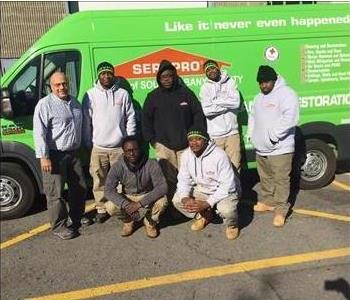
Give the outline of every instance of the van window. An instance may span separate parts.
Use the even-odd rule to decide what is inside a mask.
[[[40,60],[41,56],[39,55],[27,64],[23,69],[12,82],[9,86],[9,91],[11,99],[12,108],[15,116],[20,116],[29,115],[33,114],[35,106],[37,102],[38,98],[38,92],[40,68]]]
[[[67,51],[65,52],[58,52],[52,53],[45,55],[44,60],[43,82],[44,82],[42,94],[44,96],[48,95],[51,91],[50,84],[50,77],[54,72],[59,71],[63,72],[66,74],[69,84],[69,94],[77,98],[79,91],[80,78],[81,68],[81,59],[79,51]]]

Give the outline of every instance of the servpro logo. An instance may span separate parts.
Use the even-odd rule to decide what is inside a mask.
[[[179,75],[203,75],[203,67],[204,62],[210,58],[194,54],[188,53],[174,49],[170,48],[165,48],[128,62],[115,66],[115,73],[119,76],[131,79],[154,77],[156,76],[161,60],[166,59],[170,61],[175,67]],[[217,61],[220,68],[223,66],[230,66],[230,64],[225,62]]]

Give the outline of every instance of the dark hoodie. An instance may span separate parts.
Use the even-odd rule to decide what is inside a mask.
[[[162,197],[167,193],[167,185],[163,174],[158,163],[155,159],[150,159],[144,154],[136,165],[130,165],[125,158],[120,159],[112,165],[107,176],[104,191],[105,197],[119,207],[123,207],[126,201],[124,194],[145,194],[140,202],[143,207],[150,205]],[[120,182],[123,188],[123,192],[119,193],[116,188]]]
[[[199,102],[194,93],[182,83],[179,77],[177,76],[175,67],[168,60],[163,60],[160,64],[157,76],[158,87],[148,94],[143,107],[142,129],[144,139],[152,144],[158,142],[173,150],[181,150],[187,148],[187,140],[186,135],[189,128],[193,126],[206,130],[206,120]],[[167,70],[173,70],[175,74],[174,84],[172,88],[168,89],[164,88],[160,82],[160,75]]]

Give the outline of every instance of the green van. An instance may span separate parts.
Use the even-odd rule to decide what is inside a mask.
[[[205,60],[214,59],[236,79],[242,96],[242,109],[240,117],[242,128],[242,137],[248,166],[253,166],[254,151],[245,134],[247,118],[254,96],[259,92],[255,78],[258,65],[268,64],[275,68],[298,93],[301,107],[300,129],[305,140],[306,154],[301,173],[301,186],[306,189],[319,188],[329,183],[338,168],[344,168],[350,159],[350,4],[314,4],[279,6],[156,10],[83,12],[70,15],[51,29],[31,47],[1,79],[1,139],[0,143],[1,163],[0,211],[3,218],[21,217],[31,208],[37,195],[42,192],[40,169],[33,150],[32,119],[34,108],[39,99],[50,93],[49,77],[56,70],[62,70],[68,75],[70,83],[70,94],[82,100],[84,94],[96,81],[96,66],[102,61],[107,60],[114,64],[116,74],[131,94],[135,103],[142,107],[146,94],[156,86],[155,76],[161,59],[169,59],[176,67],[185,84],[197,94],[204,80],[202,65]]]

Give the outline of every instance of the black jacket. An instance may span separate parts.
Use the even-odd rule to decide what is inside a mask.
[[[187,131],[192,127],[201,128],[206,131],[206,120],[201,107],[200,103],[194,93],[182,83],[176,74],[174,87],[167,89],[161,86],[159,79],[160,74],[166,70],[171,69],[176,71],[173,65],[167,61],[162,61],[157,76],[159,87],[148,94],[143,107],[142,128],[144,139],[152,144],[158,142],[173,150],[181,150],[187,148]]]

